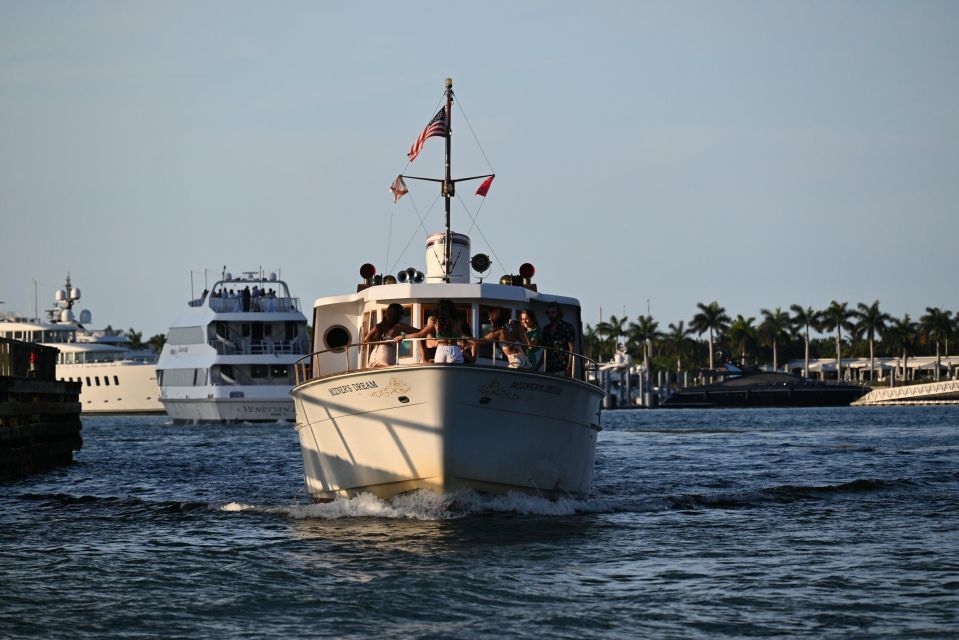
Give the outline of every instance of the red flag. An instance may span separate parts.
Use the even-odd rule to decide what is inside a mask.
[[[398,201],[400,197],[408,193],[408,189],[403,179],[402,175],[398,175],[397,177],[391,185],[390,190],[394,196],[394,204]]]
[[[482,183],[476,191],[475,194],[481,196],[486,197],[489,190],[492,182],[495,176],[490,176]]]

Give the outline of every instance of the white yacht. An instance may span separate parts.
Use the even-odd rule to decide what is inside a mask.
[[[278,279],[275,273],[243,272],[238,278],[224,271],[220,279],[199,298],[189,301],[189,312],[171,327],[157,366],[161,402],[174,422],[258,422],[294,419],[293,403],[289,396],[293,381],[293,363],[309,350],[306,319],[300,310],[299,300],[291,296],[286,282]]]
[[[359,270],[363,280],[355,293],[318,298],[314,304],[313,352],[297,364],[297,385],[292,389],[308,494],[317,503],[368,492],[385,499],[409,490],[426,489],[443,492],[464,488],[495,493],[517,491],[550,498],[590,494],[603,391],[587,381],[587,372],[597,365],[582,355],[582,325],[579,302],[574,298],[543,293],[530,280],[536,271],[527,263],[520,268],[520,276],[504,275],[497,284],[470,280],[470,265],[479,273],[489,270],[489,259],[481,253],[470,259],[470,238],[450,230],[450,201],[457,181],[450,178],[450,125],[453,81],[447,80],[445,113],[437,114],[431,126],[445,114],[441,135],[446,139],[446,177],[438,180],[446,206],[446,229],[426,238],[426,274],[412,267],[393,274],[380,274],[368,263]],[[498,345],[481,339],[488,334],[490,310],[499,309],[515,320],[523,309],[542,319],[554,303],[571,326],[573,351],[555,349],[550,352],[561,361],[562,373],[549,373],[537,367],[510,368]],[[362,343],[363,336],[383,318],[389,304],[401,304],[404,323],[424,328],[440,304],[449,310],[451,300],[457,316],[474,329],[469,339],[452,338],[471,350],[476,345],[476,359],[462,364],[441,364],[431,359],[432,339],[400,340],[387,367],[369,358],[375,345]],[[406,192],[402,175],[394,183],[394,194]],[[434,134],[427,130],[417,143]]]
[[[69,274],[64,287],[56,292],[54,308],[48,311],[46,321],[10,313],[0,315],[0,336],[55,347],[59,350],[57,372],[59,379],[81,382],[80,402],[84,414],[163,413],[156,380],[156,356],[150,350],[133,350],[130,342],[120,331],[87,329],[93,317],[87,309],[75,316],[73,308],[80,300],[81,290],[72,286]]]

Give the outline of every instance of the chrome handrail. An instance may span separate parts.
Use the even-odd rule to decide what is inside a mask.
[[[352,342],[341,347],[329,348],[305,355],[294,362],[295,379],[297,385],[323,377],[356,371],[419,367],[434,364],[430,362],[421,362],[397,363],[383,367],[352,366],[349,350],[354,349],[368,348],[383,344],[399,345],[402,341],[418,342],[437,341],[432,336],[423,338],[405,338],[401,341],[393,340],[362,342]],[[519,372],[540,372],[545,363],[547,351],[565,354],[567,358],[572,358],[571,365],[572,373],[571,378],[592,383],[586,374],[598,371],[600,364],[587,356],[568,350],[538,345],[530,349],[543,349],[543,354],[536,368],[516,368],[511,370]],[[345,367],[326,374],[318,370],[313,372],[313,362],[319,369],[318,356],[332,353],[343,354]],[[515,341],[490,340],[464,337],[458,340],[442,340],[446,342],[468,343],[469,345],[492,344],[493,350],[491,360],[494,367],[507,368],[497,364],[497,347],[505,344],[516,345]],[[489,366],[475,362],[470,362],[459,365],[442,365],[445,366]],[[361,354],[357,353],[357,363]],[[567,371],[571,370],[568,364]]]

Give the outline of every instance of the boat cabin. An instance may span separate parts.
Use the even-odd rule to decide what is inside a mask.
[[[555,301],[563,312],[563,319],[574,327],[576,335],[575,352],[582,353],[582,323],[579,302],[572,298],[540,294],[527,286],[483,283],[461,284],[434,283],[404,284],[397,283],[367,287],[352,295],[322,298],[315,302],[313,324],[313,356],[311,378],[324,377],[367,367],[367,358],[372,347],[362,343],[363,336],[383,319],[387,307],[394,302],[404,307],[401,321],[418,328],[426,326],[430,316],[435,315],[439,299],[452,299],[461,319],[465,321],[472,338],[480,340],[492,330],[489,320],[489,310],[503,308],[508,317],[518,322],[520,313],[525,310],[533,312],[541,329],[547,324],[546,307]],[[433,359],[429,339],[403,340],[397,348],[397,367],[429,363]],[[478,342],[476,365],[507,367],[507,361],[496,344]],[[583,375],[582,358],[575,358],[573,376],[581,379]]]

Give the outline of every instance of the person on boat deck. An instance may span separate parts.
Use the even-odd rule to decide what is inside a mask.
[[[484,336],[484,340],[496,341],[499,345],[507,359],[509,368],[530,368],[530,363],[524,351],[525,339],[525,333],[516,327],[514,321],[508,318],[507,310],[500,308],[490,309],[488,317],[494,329]]]
[[[397,361],[397,343],[403,339],[409,334],[417,334],[420,330],[401,321],[403,310],[402,304],[392,303],[384,310],[383,319],[367,332],[363,339],[365,343],[378,342],[370,353],[367,362],[367,367],[383,367],[395,365]]]
[[[445,363],[462,364],[464,360],[464,355],[461,343],[463,338],[472,338],[467,332],[467,325],[458,315],[452,300],[442,298],[438,303],[437,314],[429,319],[427,326],[418,332],[407,336],[409,338],[433,337],[437,343],[433,362],[438,363]]]
[[[524,309],[520,311],[519,317],[522,330],[525,334],[527,347],[526,354],[530,362],[531,368],[538,369],[540,364],[539,356],[542,334],[535,312],[531,309]]]
[[[559,304],[552,301],[547,307],[546,314],[550,321],[542,330],[542,345],[548,348],[546,354],[546,372],[568,376],[572,374],[572,359],[571,355],[575,350],[576,332],[572,325],[563,320],[563,312]]]

